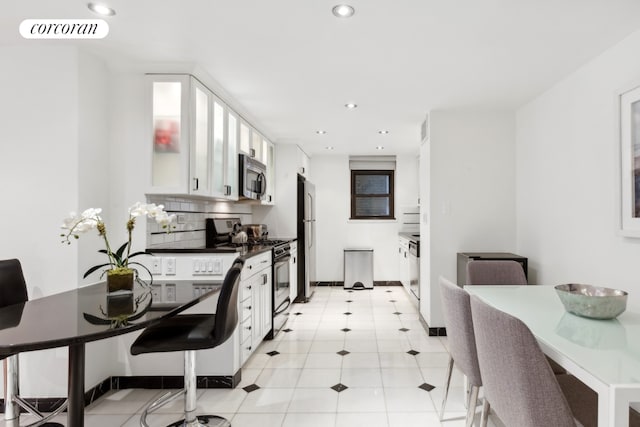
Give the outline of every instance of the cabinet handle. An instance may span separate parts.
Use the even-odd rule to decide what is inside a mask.
[[[407,258],[407,254],[406,251],[404,254],[404,258]]]
[[[199,188],[199,179],[197,178],[193,178],[194,182],[194,186],[196,186],[192,189],[195,190],[197,191]]]
[[[251,290],[252,286],[251,288],[251,285],[250,285],[246,287],[246,289]]]
[[[247,326],[246,328],[247,330],[251,330],[251,326]]]
[[[253,157],[251,158],[255,157],[255,149],[251,148],[250,151],[250,157]]]
[[[247,310],[251,310],[252,306],[250,305],[246,307]]]
[[[268,197],[268,201],[271,202],[272,202],[272,197],[270,194]]]
[[[402,248],[399,248],[399,253],[402,253]]]
[[[250,271],[252,269],[252,265],[249,265],[248,268]]]
[[[267,278],[268,278],[267,274],[263,274],[262,277],[263,275],[263,281],[262,285],[266,285],[267,283]]]
[[[225,195],[231,195],[231,193],[232,187],[229,185],[225,185]]]
[[[252,348],[251,346],[247,347],[245,348],[250,351]]]
[[[305,173],[305,169],[306,168],[302,167],[300,168],[301,174],[304,174]]]

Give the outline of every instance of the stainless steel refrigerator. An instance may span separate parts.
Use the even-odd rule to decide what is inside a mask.
[[[302,176],[298,174],[297,189],[297,228],[298,250],[298,296],[295,302],[308,302],[312,296],[316,285],[316,246],[315,189],[314,185],[307,180]]]

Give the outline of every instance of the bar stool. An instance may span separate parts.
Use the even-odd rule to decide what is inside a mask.
[[[221,417],[213,415],[195,415],[197,383],[195,356],[197,350],[214,348],[224,343],[233,333],[238,323],[237,299],[240,276],[244,261],[237,259],[227,273],[224,279],[218,300],[215,314],[190,314],[174,316],[149,327],[138,337],[131,347],[131,355],[149,353],[184,351],[184,389],[174,392],[167,393],[146,407],[142,414],[140,421],[140,426],[147,427],[146,418],[149,413],[153,412],[176,398],[184,394],[184,420],[173,423],[168,427],[186,426],[190,427],[207,426],[230,426],[229,421]]]
[[[19,418],[21,407],[39,419],[28,426],[40,426],[63,411],[67,405],[66,401],[58,408],[46,417],[33,406],[19,396],[19,362],[18,353],[3,358],[4,382],[5,393],[4,397],[5,409],[4,416],[5,420],[14,420]],[[0,308],[23,304],[28,301],[27,288],[20,262],[16,258],[7,260],[0,260]],[[12,322],[19,325],[23,307],[15,311],[16,319],[5,318],[5,326],[10,327]],[[48,423],[49,426],[60,425],[56,423]]]

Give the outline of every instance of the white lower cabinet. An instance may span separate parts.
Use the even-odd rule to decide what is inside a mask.
[[[399,235],[399,270],[400,280],[404,288],[410,293],[410,270],[409,247],[409,239]]]
[[[272,252],[266,252],[247,259],[241,274],[239,301],[240,353],[240,365],[244,364],[248,358],[262,341],[271,328],[272,310]]]

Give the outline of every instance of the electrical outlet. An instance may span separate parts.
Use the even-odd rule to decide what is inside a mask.
[[[165,260],[165,274],[168,275],[175,275],[176,273],[176,258],[174,257],[167,257]]]
[[[162,274],[162,258],[158,257],[153,257],[151,261],[151,269],[150,269],[152,274]]]
[[[166,300],[168,302],[175,302],[176,300],[176,285],[174,284],[166,284],[165,288]]]
[[[152,287],[152,299],[157,302],[162,300],[162,285],[158,284],[153,284]]]

